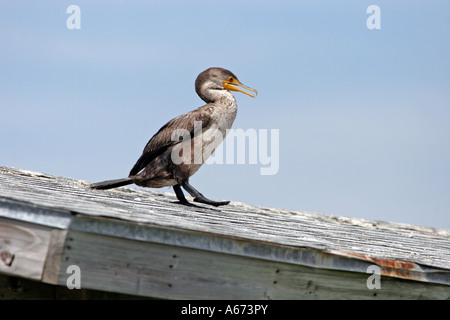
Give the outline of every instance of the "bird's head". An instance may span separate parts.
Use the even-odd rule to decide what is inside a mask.
[[[197,93],[204,101],[209,102],[213,102],[211,96],[218,96],[214,94],[214,90],[222,90],[235,91],[243,93],[253,97],[257,96],[257,91],[241,83],[238,79],[231,71],[221,68],[213,67],[215,68],[210,68],[200,73],[196,80],[195,84],[195,88]],[[244,89],[251,91],[252,93],[242,90]]]

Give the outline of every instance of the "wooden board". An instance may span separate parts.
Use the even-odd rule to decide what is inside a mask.
[[[381,290],[369,290],[365,284],[370,274],[366,274],[320,269],[293,264],[276,262],[241,256],[218,253],[202,250],[171,246],[133,240],[126,240],[115,237],[72,231],[68,234],[69,241],[64,249],[62,271],[71,265],[79,265],[81,272],[81,286],[85,288],[162,298],[177,299],[254,299],[427,299],[450,299],[450,288],[445,285],[438,285],[405,280],[394,280],[389,277],[381,277]],[[65,284],[70,273],[61,272],[59,282],[61,286]]]
[[[32,279],[41,279],[46,257],[50,242],[51,228],[47,227],[0,217],[0,272],[26,277]]]
[[[0,198],[31,202],[35,205],[84,215],[110,217],[127,221],[215,234],[225,236],[273,243],[281,245],[343,251],[379,258],[403,260],[436,267],[450,268],[450,231],[403,224],[333,216],[325,214],[259,207],[236,202],[218,209],[204,205],[197,208],[182,206],[177,203],[173,194],[159,192],[149,189],[120,188],[106,191],[92,190],[88,188],[86,182],[0,166]],[[27,219],[17,214],[18,219]]]
[[[8,253],[2,256],[4,266],[0,273],[24,276],[52,284],[64,286],[68,276],[67,267],[74,264],[81,268],[83,288],[160,298],[203,298],[246,299],[349,298],[370,298],[374,296],[389,298],[434,298],[447,299],[450,295],[450,231],[395,223],[332,216],[325,214],[274,209],[233,202],[226,207],[214,208],[203,205],[188,207],[178,204],[173,194],[144,189],[122,188],[104,191],[90,189],[86,182],[13,168],[0,167],[0,218],[7,222],[3,227],[3,247],[10,238],[25,243],[17,247],[24,248],[34,239],[39,238],[38,258],[31,253],[23,255],[31,262],[20,263],[28,272],[20,274],[9,266]],[[370,266],[380,267],[384,289],[376,293],[366,287],[367,271]],[[19,231],[25,228],[27,236],[19,236]]]

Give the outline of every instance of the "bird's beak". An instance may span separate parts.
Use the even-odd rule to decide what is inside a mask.
[[[237,91],[248,95],[254,98],[257,94],[257,91],[254,89],[244,85],[237,80],[238,79],[233,78],[230,82],[230,80],[227,80],[223,81],[223,85],[224,89],[232,91]],[[247,92],[235,86],[239,86],[246,89],[251,91],[255,93],[254,94]]]

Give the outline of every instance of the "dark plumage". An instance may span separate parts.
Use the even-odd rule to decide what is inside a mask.
[[[181,186],[193,197],[195,201],[217,206],[228,204],[230,201],[215,201],[208,199],[189,184],[189,177],[193,175],[207,159],[207,158],[221,142],[209,138],[215,134],[220,133],[224,139],[236,116],[237,108],[236,100],[230,91],[238,91],[254,97],[254,95],[242,90],[238,86],[253,91],[256,96],[256,91],[240,83],[234,73],[222,68],[210,68],[199,74],[195,82],[195,89],[197,93],[207,104],[194,110],[179,116],[166,123],[149,141],[145,147],[141,156],[131,170],[128,178],[105,181],[91,184],[90,187],[96,189],[109,189],[134,183],[139,186],[156,188],[168,186],[173,186],[174,190],[179,201],[183,204],[189,204],[185,198]],[[181,159],[181,164],[174,160],[174,155]]]

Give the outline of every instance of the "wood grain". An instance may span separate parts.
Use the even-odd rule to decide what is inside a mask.
[[[33,279],[41,279],[42,274],[45,262],[45,258],[50,240],[51,228],[46,227],[0,217],[0,272],[5,272],[13,275],[22,276]]]
[[[37,242],[38,254],[25,250],[28,262],[20,262],[25,271],[19,275],[54,284],[65,285],[67,267],[72,264],[79,265],[82,271],[82,284],[83,288],[160,298],[252,298],[257,299],[338,298],[373,298],[373,292],[366,288],[367,268],[374,264],[382,269],[384,289],[377,296],[448,299],[450,282],[450,231],[403,224],[333,216],[327,214],[265,208],[236,202],[222,208],[212,208],[205,205],[189,207],[178,204],[174,195],[148,189],[124,188],[103,191],[90,189],[87,182],[7,167],[0,167],[0,219],[7,222],[0,231],[0,252],[3,247],[0,272],[14,275],[19,274],[8,265],[12,260],[5,242],[13,240],[17,248],[26,248]]]
[[[434,285],[405,280],[393,280],[387,276],[381,279],[382,290],[368,290],[366,284],[367,274],[319,269],[292,264],[269,261],[241,256],[223,254],[202,250],[171,246],[133,240],[126,240],[108,236],[73,231],[68,234],[70,240],[65,248],[61,270],[65,270],[70,265],[75,264],[81,268],[81,285],[85,288],[113,292],[118,292],[167,299],[229,299],[237,300],[244,299],[410,299],[441,299],[450,297],[450,288],[445,285]],[[61,273],[59,284],[64,285],[69,274]]]

